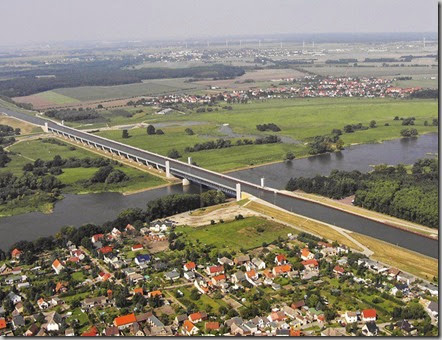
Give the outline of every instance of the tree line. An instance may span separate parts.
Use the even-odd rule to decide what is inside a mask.
[[[290,179],[285,188],[290,191],[301,190],[305,192],[318,194],[335,199],[339,199],[350,196],[355,194],[354,204],[361,207],[436,228],[439,222],[438,207],[438,166],[437,159],[421,159],[414,163],[410,174],[403,165],[392,166],[378,165],[371,173],[362,173],[358,171],[345,171],[333,170],[329,176],[317,176],[310,178],[299,177]]]
[[[268,135],[270,136],[260,137],[253,140],[247,138],[238,140],[233,144],[231,140],[223,139],[218,139],[214,141],[210,141],[202,143],[197,143],[192,147],[187,147],[183,150],[186,152],[196,152],[204,150],[220,149],[225,148],[229,148],[235,146],[247,145],[251,145],[256,144],[256,145],[277,143],[281,142],[280,136],[272,135]]]

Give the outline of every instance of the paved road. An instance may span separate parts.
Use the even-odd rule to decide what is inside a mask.
[[[165,161],[169,160],[172,174],[181,178],[183,173],[217,183],[234,191],[237,183],[241,183],[241,187],[243,191],[292,212],[369,236],[409,249],[434,258],[438,258],[438,241],[430,238],[403,230],[372,220],[317,203],[287,195],[275,189],[262,187],[233,177],[194,166],[150,152],[110,140],[78,130],[64,126],[42,118],[7,109],[0,108],[0,111],[17,118],[38,125],[43,125],[46,121],[50,127],[105,146],[109,148],[117,149],[122,152],[131,154],[158,164],[164,167]]]

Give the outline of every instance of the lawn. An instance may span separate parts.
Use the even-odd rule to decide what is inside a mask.
[[[288,233],[293,233],[293,229],[284,225],[258,217],[251,217],[240,220],[195,228],[194,227],[182,226],[176,228],[176,233],[180,232],[184,234],[187,239],[193,242],[197,240],[203,244],[213,245],[220,249],[229,250],[252,249],[261,246],[264,242],[269,243],[277,239],[279,236],[286,237]]]
[[[147,136],[144,129],[129,130],[131,137],[123,140],[119,130],[99,132],[99,135],[151,151],[166,155],[170,149],[175,148],[181,153],[183,161],[189,156],[199,165],[215,171],[224,171],[282,160],[288,151],[293,151],[297,158],[308,155],[308,150],[305,144],[311,137],[330,133],[332,129],[343,129],[344,125],[361,123],[367,127],[372,119],[377,122],[377,127],[367,130],[343,134],[341,137],[345,144],[370,143],[391,139],[400,138],[400,132],[404,127],[401,120],[393,120],[395,116],[416,118],[415,127],[421,134],[438,131],[436,126],[424,126],[425,120],[431,124],[433,118],[437,118],[437,101],[431,100],[355,99],[351,98],[320,98],[316,99],[297,99],[257,101],[246,104],[232,104],[233,110],[229,111],[221,109],[217,112],[195,113],[151,118],[150,121],[156,123],[173,121],[177,122],[192,121],[203,122],[207,124],[191,126],[196,135],[189,136],[184,133],[185,126],[163,128],[166,134],[162,136]],[[300,142],[299,144],[280,143],[276,144],[236,146],[225,149],[206,150],[192,153],[184,153],[185,147],[209,140],[213,140],[222,136],[218,130],[222,124],[228,123],[235,133],[245,135],[269,135],[271,132],[259,132],[255,125],[271,122],[277,124],[281,129],[276,135],[289,137]]]
[[[79,103],[79,100],[75,98],[58,93],[55,91],[46,91],[33,95],[44,100],[52,103],[55,105],[62,105]]]
[[[224,301],[220,300],[216,300],[206,295],[200,295],[200,298],[197,300],[193,300],[190,296],[191,289],[195,289],[194,288],[188,289],[189,288],[180,287],[179,290],[183,293],[183,297],[178,298],[179,301],[182,302],[181,300],[186,299],[195,303],[198,307],[200,311],[207,311],[208,309],[208,305],[214,311],[218,310],[220,306],[225,306],[223,307],[229,308],[229,306]]]

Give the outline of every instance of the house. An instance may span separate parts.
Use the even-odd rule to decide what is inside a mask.
[[[322,331],[321,332],[321,336],[337,337],[340,336],[346,336],[345,332],[340,330],[341,329],[333,328],[328,328]]]
[[[310,252],[308,248],[303,248],[301,252],[301,256],[302,260],[309,260],[314,258],[314,254],[311,252]]]
[[[291,265],[289,264],[284,264],[286,265],[276,266],[272,269],[272,272],[274,276],[278,276],[284,274],[285,274],[291,271]]]
[[[318,267],[318,261],[315,259],[308,259],[301,262],[303,266],[307,269],[313,269],[317,267]]]
[[[108,280],[111,276],[111,274],[110,273],[100,272],[98,278],[98,280],[104,282]]]
[[[139,282],[144,280],[144,276],[138,273],[132,273],[127,276],[128,281],[135,284]]]
[[[134,260],[136,264],[140,266],[149,263],[151,260],[151,256],[147,254],[143,254],[141,255],[137,255]]]
[[[1,331],[7,328],[7,326],[5,318],[0,318],[0,331]]]
[[[334,273],[339,276],[343,275],[345,272],[344,268],[341,267],[337,265],[333,268],[333,273]]]
[[[121,237],[121,231],[120,231],[116,228],[114,227],[111,232],[111,235],[116,239],[120,239]]]
[[[135,244],[137,245],[133,245],[131,249],[131,250],[135,252],[135,251],[139,251],[143,250],[143,245],[139,244]]]
[[[22,315],[15,315],[14,317],[13,315],[12,322],[13,328],[15,329],[19,327],[21,327],[25,325],[25,321]]]
[[[282,310],[285,314],[287,316],[292,319],[294,319],[296,317],[297,313],[297,311],[291,307],[289,306],[283,306]]]
[[[183,323],[183,331],[184,335],[190,336],[198,334],[199,330],[191,321],[187,320],[186,319]]]
[[[356,312],[351,311],[347,311],[344,316],[347,324],[356,322],[358,321],[358,317]]]
[[[252,285],[256,285],[255,281],[258,279],[258,273],[253,269],[246,272],[246,277],[247,281],[249,281]]]
[[[399,292],[400,292],[405,295],[409,293],[409,288],[407,284],[403,283],[398,283],[391,289],[390,293],[393,295],[395,295]]]
[[[107,254],[111,253],[113,251],[113,247],[109,246],[104,246],[106,247],[102,247],[98,249],[98,252],[104,255]]]
[[[224,267],[220,265],[216,266],[208,266],[206,269],[207,274],[211,276],[214,276],[219,275],[224,273]]]
[[[185,263],[183,267],[184,271],[191,271],[195,270],[196,266],[195,262],[190,261],[186,263]]]
[[[255,257],[251,261],[254,265],[257,270],[262,270],[266,268],[266,265],[264,261],[260,259]]]
[[[42,298],[40,298],[37,302],[37,304],[40,310],[43,310],[49,308],[49,304]]]
[[[400,270],[396,268],[390,268],[388,271],[388,276],[393,279],[397,279],[397,277],[400,273]]]
[[[10,291],[6,297],[14,304],[14,305],[22,301],[22,299],[20,295],[18,295],[11,291],[11,293]]]
[[[223,265],[233,266],[234,264],[234,262],[230,259],[226,257],[221,257],[223,258],[218,258],[218,262],[219,264],[225,266]]]
[[[231,334],[235,336],[239,336],[238,335],[242,336],[246,336],[251,335],[251,331],[248,328],[241,324],[242,325],[238,325],[235,323],[233,323],[230,328],[231,330]]]
[[[18,259],[16,260],[20,259],[20,257],[22,253],[22,251],[18,250],[20,249],[14,248],[11,253],[11,257],[14,259]]]
[[[38,333],[40,329],[36,324],[32,324],[28,330],[23,334],[26,336],[34,336]]]
[[[226,276],[223,274],[222,274],[212,277],[212,283],[215,285],[219,285],[224,282],[226,281]]]
[[[144,291],[142,287],[137,287],[139,288],[134,288],[133,292],[134,296],[136,294],[144,295]]]
[[[118,317],[117,316],[114,320],[114,326],[119,327],[117,328],[121,330],[124,329],[128,327],[132,324],[136,322],[137,322],[136,317],[134,313],[132,313],[130,314]]]
[[[75,336],[75,330],[72,328],[67,328],[65,331],[65,336]]]
[[[68,282],[57,282],[55,289],[55,293],[63,293],[67,291]]]
[[[98,336],[98,330],[96,326],[94,324],[89,330],[84,332],[84,333],[81,334],[82,337],[94,337]]]
[[[99,242],[104,238],[104,234],[100,233],[101,234],[96,234],[91,237],[91,241],[94,246]]]
[[[232,275],[231,279],[232,283],[234,283],[236,284],[246,280],[246,278],[244,272],[240,271],[237,271],[236,273]]]
[[[436,302],[432,301],[428,304],[427,308],[430,313],[435,317],[439,316],[438,315],[439,307],[438,309],[438,304]]]
[[[185,320],[189,319],[188,318],[187,314],[181,314],[176,316],[174,322],[176,323],[174,324],[181,325]]]
[[[54,311],[52,312],[46,316],[47,325],[46,328],[47,331],[59,331],[62,323],[62,319],[61,315]]]
[[[436,296],[438,296],[438,287],[435,286],[431,284],[427,283],[420,283],[416,285],[419,286],[417,287],[424,291],[428,291],[431,295]]]
[[[191,271],[186,271],[188,272],[184,272],[184,278],[190,281],[193,281],[195,278],[195,272]]]
[[[407,334],[409,335],[417,333],[416,332],[416,327],[415,327],[406,320],[400,320],[402,321],[398,321],[395,325],[397,327]]]
[[[303,300],[299,300],[299,301],[292,303],[291,306],[293,309],[301,309],[304,305],[305,307],[305,301]]]
[[[237,256],[234,260],[235,265],[239,266],[245,264],[245,263],[250,261],[250,256],[248,255],[239,255],[241,256]]]
[[[287,259],[285,255],[283,254],[279,254],[275,256],[274,262],[279,266],[280,266],[287,263]]]
[[[361,320],[366,323],[372,321],[376,321],[376,310],[374,309],[366,309],[362,311],[361,316]]]
[[[125,232],[129,234],[137,232],[136,231],[136,230],[131,224],[127,224],[127,226],[125,228]]]
[[[171,270],[173,271],[167,272],[164,275],[166,279],[174,281],[178,280],[180,277],[180,273],[175,269]]]
[[[100,297],[86,298],[84,299],[81,304],[82,304],[82,308],[85,309],[96,307],[101,307],[106,305],[108,301],[107,297],[103,296],[98,296]]]
[[[162,297],[162,292],[158,290],[154,290],[156,291],[152,291],[148,293],[148,298],[152,298],[158,296],[158,297]]]
[[[197,313],[193,313],[188,316],[189,321],[196,323],[201,322],[201,321],[206,319],[207,318],[207,314],[204,312],[195,312]]]
[[[205,326],[206,331],[218,331],[220,328],[219,322],[207,322],[206,321]]]
[[[379,330],[375,322],[373,321],[369,321],[371,322],[367,322],[362,328],[362,334],[366,336],[377,336]]]
[[[52,267],[56,273],[57,274],[59,274],[64,268],[64,267],[57,258],[52,264]]]

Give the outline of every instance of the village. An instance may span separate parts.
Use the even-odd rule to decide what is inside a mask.
[[[368,258],[336,242],[331,243],[307,233],[288,233],[256,248],[238,252],[221,249],[184,237],[172,217],[147,224],[122,225],[107,232],[99,232],[76,241],[64,239],[62,235],[55,235],[57,245],[48,251],[43,244],[41,253],[30,254],[24,249],[14,248],[0,264],[0,335],[31,336],[65,335],[70,336],[181,336],[208,335],[348,336],[355,335],[364,336],[437,334],[438,314],[438,286]],[[247,217],[235,216],[236,220],[248,221]]]
[[[315,75],[307,75],[300,78],[293,78],[275,79],[274,82],[279,82],[279,86],[273,86],[265,88],[252,87],[248,89],[239,89],[228,91],[219,92],[220,87],[216,86],[209,86],[209,92],[216,92],[202,95],[192,94],[173,94],[161,96],[140,98],[136,101],[129,101],[127,105],[162,106],[169,106],[177,104],[190,104],[209,105],[217,103],[245,103],[249,100],[262,100],[288,98],[315,98],[328,97],[332,98],[351,97],[378,98],[405,98],[420,90],[420,87],[401,88],[392,86],[394,79],[371,78],[361,77],[323,77]],[[156,112],[159,114],[166,114],[171,109],[167,109]]]

